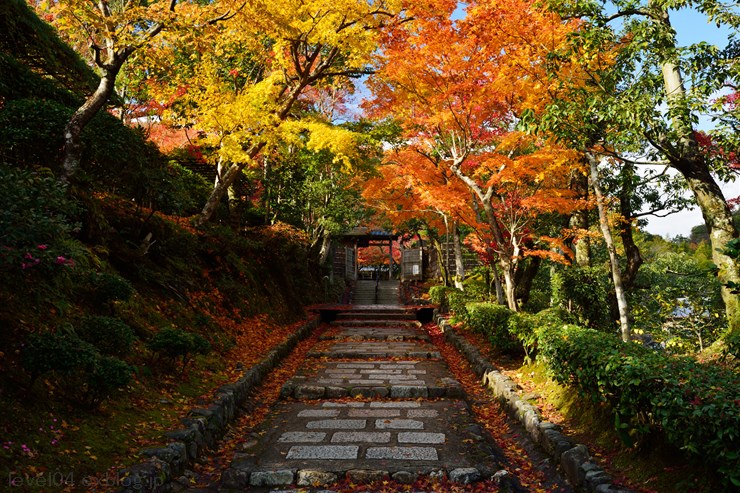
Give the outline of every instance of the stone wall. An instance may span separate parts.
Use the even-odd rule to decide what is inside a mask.
[[[298,342],[309,336],[318,323],[317,317],[300,328],[285,341],[277,346],[261,361],[247,370],[236,382],[224,385],[215,391],[214,398],[207,407],[192,409],[182,421],[182,428],[165,433],[162,445],[141,450],[139,455],[148,459],[122,471],[119,475],[120,493],[171,493],[183,488],[179,482],[186,469],[209,450],[214,449],[227,430],[228,425],[237,417],[239,407],[245,402],[251,391],[257,388],[268,374],[291,352]]]
[[[436,314],[437,324],[443,332],[447,341],[457,348],[467,359],[476,374],[489,389],[502,403],[509,414],[520,422],[532,440],[544,450],[560,468],[562,473],[578,492],[587,493],[632,493],[632,491],[613,484],[612,479],[605,471],[592,461],[588,450],[585,445],[575,443],[561,432],[560,427],[543,419],[537,407],[520,397],[517,384],[499,371],[481,354],[478,348],[456,333],[445,319]]]

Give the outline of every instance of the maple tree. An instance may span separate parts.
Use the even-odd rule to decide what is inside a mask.
[[[516,273],[524,255],[553,255],[548,248],[534,248],[533,220],[538,214],[570,211],[583,206],[566,186],[570,172],[579,172],[574,154],[514,129],[522,111],[537,111],[547,100],[547,92],[558,83],[547,77],[546,58],[564,39],[571,28],[554,15],[538,10],[528,1],[511,0],[468,4],[464,20],[454,21],[449,17],[457,5],[452,2],[430,2],[413,11],[414,22],[397,27],[385,38],[377,75],[369,81],[375,98],[367,107],[377,117],[393,115],[403,123],[406,152],[392,156],[404,174],[426,161],[458,187],[459,200],[467,204],[467,218],[482,217],[488,244],[497,257],[497,264],[505,281],[507,305],[514,310],[518,310]],[[443,203],[449,194],[437,198]]]
[[[449,237],[452,236],[455,253],[455,286],[460,289],[465,275],[460,244],[460,230],[459,225],[460,221],[472,222],[471,211],[467,198],[467,190],[464,184],[456,180],[449,169],[440,165],[439,159],[423,155],[407,147],[387,153],[385,164],[379,168],[380,176],[370,180],[364,184],[363,197],[386,216],[396,227],[400,228],[412,221],[424,220],[439,258],[443,258],[443,248],[438,234],[432,231],[444,231],[446,245],[449,245]],[[447,281],[446,262],[440,264],[443,268],[443,276]]]

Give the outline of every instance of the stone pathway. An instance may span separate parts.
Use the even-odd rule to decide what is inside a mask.
[[[412,483],[420,476],[446,477],[453,482],[468,483],[491,477],[499,468],[499,458],[464,401],[464,392],[419,324],[398,307],[383,306],[365,307],[356,306],[354,310],[339,315],[328,334],[308,355],[305,366],[281,389],[282,400],[238,454],[222,478],[221,491],[268,491],[271,486],[287,491],[292,487],[321,487],[345,479],[359,484],[388,478],[403,483]]]

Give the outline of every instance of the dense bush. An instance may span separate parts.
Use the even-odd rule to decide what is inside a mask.
[[[147,345],[151,350],[159,354],[172,359],[181,358],[183,371],[193,355],[200,354],[207,354],[211,349],[210,343],[200,335],[182,330],[173,328],[164,328],[154,335]]]
[[[39,334],[32,334],[28,337],[21,354],[23,367],[31,376],[33,380],[46,373],[53,371],[64,373],[70,373],[75,370],[89,366],[95,358],[96,354],[95,348],[72,334],[67,334],[46,332]]]
[[[21,99],[7,102],[0,109],[0,154],[17,165],[44,167],[54,169],[61,162],[64,143],[63,130],[66,123],[74,110],[64,105],[54,101],[34,99]]]
[[[521,312],[523,313],[512,313],[507,322],[507,329],[510,335],[518,341],[525,354],[525,361],[529,363],[534,355],[537,347],[538,335],[537,329],[539,328],[537,316],[532,314]]]
[[[99,350],[103,354],[115,356],[124,356],[130,353],[135,339],[134,331],[124,322],[118,318],[103,316],[88,316],[83,319],[77,330],[78,336],[83,340],[89,343]]]
[[[115,301],[127,301],[134,295],[134,289],[129,281],[117,275],[104,272],[91,273],[90,281],[92,285],[94,301],[98,307],[106,306]]]
[[[157,209],[167,214],[185,216],[196,214],[202,207],[213,188],[204,177],[193,172],[174,161],[169,161],[165,173],[160,172],[155,178],[157,182],[151,184],[154,190],[153,195],[153,202]]]
[[[32,378],[32,382],[42,375],[52,373],[56,374],[58,382],[68,398],[87,405],[98,405],[115,390],[127,384],[130,380],[133,369],[122,361],[111,356],[100,355],[92,345],[82,340],[75,335],[48,332],[40,334],[33,334],[29,336],[22,352],[22,365]]]
[[[76,210],[76,204],[67,197],[65,188],[52,176],[25,170],[14,169],[7,165],[0,164],[0,188],[3,192],[0,196],[0,269],[23,270],[34,268],[40,263],[37,259],[55,260],[55,244],[69,235],[75,226],[68,217]]]
[[[456,289],[449,289],[446,293],[447,306],[452,313],[456,321],[462,321],[466,320],[467,313],[466,312],[466,304],[471,301],[464,292]]]
[[[574,267],[566,269],[562,269],[551,276],[553,305],[568,311],[576,316],[580,324],[592,327],[605,327],[610,326],[609,301],[607,296],[609,281],[606,272],[594,267]]]
[[[452,295],[456,296],[464,293],[456,288],[448,286],[438,285],[429,288],[429,293],[431,302],[438,305],[441,313],[449,313],[451,309],[449,302],[449,296]],[[463,297],[457,299],[469,301],[465,295]]]
[[[493,347],[502,352],[512,352],[521,350],[521,345],[515,337],[510,334],[509,329],[509,320],[514,313],[505,306],[491,303],[481,302],[474,302],[465,304],[466,309],[465,321],[467,326],[472,330],[485,335],[491,343]]]
[[[596,401],[608,403],[613,411],[617,429],[627,442],[642,438],[651,432],[661,432],[669,442],[716,467],[728,485],[740,486],[740,374],[709,364],[701,364],[690,358],[678,357],[652,351],[639,344],[623,343],[615,336],[572,325],[559,328],[547,328],[540,331],[538,356],[545,361],[553,377],[559,382],[576,386],[581,392]]]
[[[85,377],[84,398],[87,404],[95,406],[111,395],[114,391],[127,385],[131,379],[133,368],[119,359],[111,356],[102,356],[98,355],[90,369],[86,372]]]

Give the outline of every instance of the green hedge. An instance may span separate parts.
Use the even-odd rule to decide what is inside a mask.
[[[467,318],[467,313],[466,304],[471,301],[464,292],[456,289],[450,289],[446,294],[447,303],[449,310],[453,315],[453,319],[456,321],[465,321]]]
[[[514,352],[521,351],[522,346],[516,338],[509,331],[509,322],[514,313],[506,307],[502,305],[484,302],[474,302],[465,304],[465,323],[472,330],[485,335],[491,343],[493,347],[503,352]]]
[[[450,311],[449,303],[448,298],[449,293],[455,292],[460,293],[460,291],[454,288],[446,286],[440,285],[429,287],[430,300],[435,304],[439,306],[439,311],[442,313],[446,313]]]
[[[716,468],[728,486],[740,486],[740,374],[711,365],[699,363],[689,358],[672,356],[650,350],[638,344],[624,344],[615,336],[572,325],[544,328],[539,331],[539,353],[554,378],[561,383],[575,386],[584,394],[596,401],[609,403],[614,413],[617,430],[628,443],[656,431],[661,432],[669,442]]]

